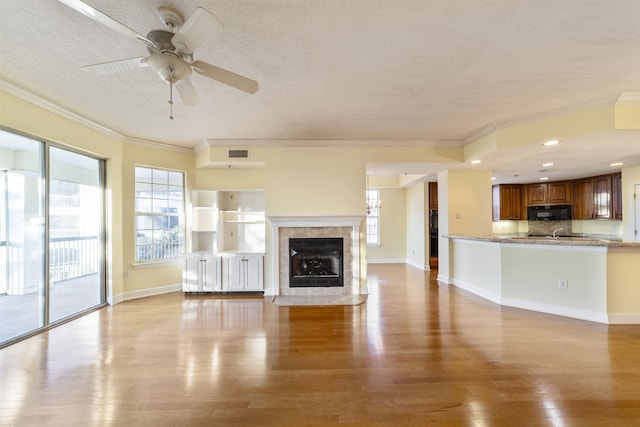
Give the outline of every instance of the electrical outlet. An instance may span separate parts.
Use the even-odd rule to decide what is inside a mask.
[[[564,280],[562,279],[558,281],[558,288],[561,289],[568,289],[568,280]]]

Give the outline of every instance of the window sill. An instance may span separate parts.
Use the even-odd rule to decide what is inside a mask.
[[[164,267],[176,265],[181,265],[183,260],[176,258],[171,259],[157,260],[145,262],[136,262],[130,265],[135,269],[146,269],[151,268]]]

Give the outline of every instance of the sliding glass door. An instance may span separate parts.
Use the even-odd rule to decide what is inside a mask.
[[[105,297],[104,263],[103,164],[100,160],[5,131],[0,131],[0,344],[9,342],[96,307],[104,303]]]
[[[49,321],[54,322],[100,304],[103,300],[102,237],[102,196],[101,164],[99,160],[51,146],[49,153],[49,186],[48,199],[49,237],[48,241],[49,265]]]
[[[45,326],[45,282],[44,278],[45,266],[44,170],[44,146],[41,142],[3,132],[0,139],[0,203],[0,342],[19,336]]]

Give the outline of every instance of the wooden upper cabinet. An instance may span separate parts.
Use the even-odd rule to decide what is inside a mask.
[[[594,219],[609,219],[613,218],[612,182],[612,175],[604,175],[604,176],[593,177],[594,199],[593,198],[594,206]]]
[[[525,215],[525,211],[522,200],[522,192],[523,186],[516,184],[507,184],[503,185],[493,185],[493,221],[504,220],[519,220],[526,219]]]
[[[528,206],[545,205],[550,205],[571,204],[571,181],[557,181],[559,182],[542,183],[530,184],[526,185],[526,198]]]
[[[428,183],[429,195],[429,210],[438,210],[438,199],[437,182],[430,182]]]
[[[573,199],[572,210],[572,219],[593,219],[593,180],[589,178],[584,179],[574,180],[572,186]]]
[[[558,182],[551,182],[547,183],[548,188],[547,197],[549,204],[571,204],[571,181],[560,181]]]
[[[613,219],[617,219],[619,220],[623,219],[622,204],[622,186],[621,173],[617,173],[612,175],[612,189],[613,211]]]
[[[547,196],[547,183],[540,183],[538,184],[529,184],[526,186],[527,200],[527,205],[542,205],[546,204]]]
[[[573,186],[572,190],[574,199],[572,206],[573,208],[572,219],[614,219],[613,175],[602,175],[573,181]],[[621,211],[621,200],[619,201]]]

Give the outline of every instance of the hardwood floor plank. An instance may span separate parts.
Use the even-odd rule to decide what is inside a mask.
[[[640,426],[640,325],[609,326],[499,306],[457,288],[436,283],[436,272],[423,272],[407,265],[377,264],[368,267],[370,294],[366,303],[358,306],[278,306],[257,298],[187,297],[178,292],[135,300],[108,307],[31,338],[0,350],[0,425],[51,426],[363,426]]]

